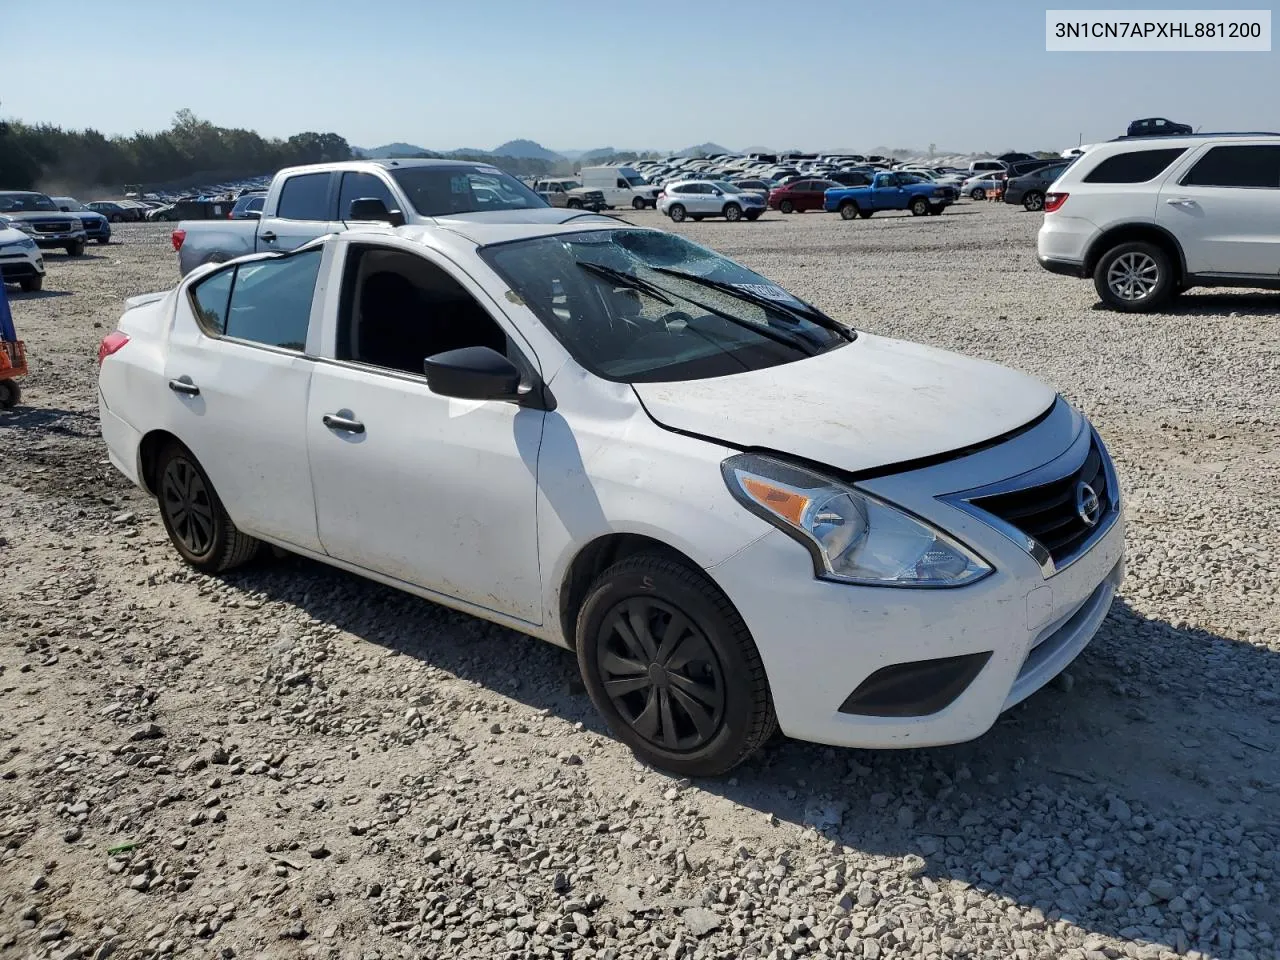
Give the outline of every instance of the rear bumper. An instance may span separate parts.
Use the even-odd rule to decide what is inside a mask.
[[[1052,273],[1086,279],[1087,275],[1084,264],[1080,262],[1060,258],[1048,257],[1041,255],[1038,259],[1039,264],[1046,270]]]
[[[110,410],[100,389],[98,394],[101,432],[107,449],[110,462],[136,486],[145,487],[139,474],[139,451],[141,434],[129,424]]]

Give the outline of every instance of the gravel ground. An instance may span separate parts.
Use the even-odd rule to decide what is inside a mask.
[[[168,546],[154,506],[107,466],[96,422],[94,353],[126,296],[170,286],[178,277],[164,226],[121,225],[115,242],[75,261],[51,254],[45,293],[10,297],[33,364],[24,405],[0,422],[0,956],[647,958],[941,957],[1054,958],[1276,957],[1280,906],[1280,493],[1280,294],[1191,293],[1164,315],[1129,318],[1098,310],[1090,284],[1043,274],[1033,261],[1036,214],[966,202],[938,218],[883,217],[849,223],[822,214],[685,225],[681,231],[747,263],[859,326],[996,359],[1045,377],[1090,414],[1115,454],[1129,500],[1129,577],[1102,632],[1065,677],[1008,714],[977,743],[909,752],[842,751],[778,739],[729,780],[683,783],[641,766],[601,728],[565,651],[300,559],[273,558],[221,579],[192,573]]]

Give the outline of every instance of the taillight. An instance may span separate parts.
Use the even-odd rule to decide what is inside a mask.
[[[106,336],[101,342],[98,353],[98,362],[100,366],[105,359],[118,351],[129,342],[129,337],[123,332],[116,330]]]
[[[1045,213],[1051,213],[1061,208],[1068,198],[1069,194],[1064,192],[1050,192],[1045,195],[1044,209]]]
[[[171,238],[172,245],[175,252],[179,252],[185,240],[186,231],[182,229],[176,229],[172,231]]]

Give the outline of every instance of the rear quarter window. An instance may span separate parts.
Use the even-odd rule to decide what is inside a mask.
[[[1166,170],[1174,161],[1185,153],[1185,147],[1132,151],[1107,157],[1097,164],[1081,181],[1088,183],[1106,183],[1117,184],[1146,182],[1152,180]]]

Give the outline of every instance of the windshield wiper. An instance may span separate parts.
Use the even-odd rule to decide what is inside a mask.
[[[579,267],[591,273],[643,292],[658,300],[668,306],[674,306],[674,303],[661,287],[633,274],[607,266],[586,261],[575,261]]]
[[[755,304],[766,309],[773,309],[792,316],[806,319],[821,327],[837,333],[849,341],[854,340],[854,334],[847,327],[807,304],[799,301],[794,305],[767,297],[735,284],[693,274],[667,267],[656,266],[651,268],[656,272],[690,281],[699,285],[714,289]]]

